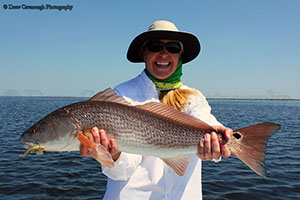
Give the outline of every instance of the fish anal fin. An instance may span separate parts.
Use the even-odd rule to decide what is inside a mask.
[[[166,164],[176,172],[179,176],[183,176],[189,163],[189,161],[188,157],[184,156],[182,156],[180,157],[168,158],[162,159]]]
[[[87,137],[88,136],[83,135],[86,134],[91,135],[89,131],[85,131],[84,130],[84,134],[81,133],[79,132],[77,133],[77,137],[80,142],[83,146],[87,147],[91,156],[100,163],[110,168],[111,168],[114,166],[114,162],[110,154],[103,145],[99,144],[97,144]]]
[[[209,133],[215,130],[211,127],[211,126],[200,120],[183,112],[177,110],[169,106],[167,106],[161,103],[154,102],[150,102],[142,105],[134,106],[136,107],[153,113],[174,121],[178,123],[200,129],[208,133]]]
[[[126,105],[130,106],[130,104],[124,99],[116,94],[113,89],[109,88],[105,89],[105,90],[98,93],[89,99],[88,101],[101,101],[112,102]]]

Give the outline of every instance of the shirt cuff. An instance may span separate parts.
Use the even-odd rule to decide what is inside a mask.
[[[222,159],[222,157],[221,157],[218,159],[213,158],[212,161],[214,161],[216,163],[220,162]]]
[[[114,166],[113,168],[109,168],[103,165],[102,166],[102,172],[108,177],[114,180],[121,180],[125,181],[126,180],[133,174],[136,169],[138,165],[141,161],[142,160],[142,156],[140,155],[132,154],[121,152],[120,156],[116,162],[115,160]]]

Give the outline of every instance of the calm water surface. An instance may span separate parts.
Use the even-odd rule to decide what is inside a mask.
[[[80,156],[79,152],[65,153],[48,152],[41,156],[31,154],[24,158],[18,156],[25,152],[24,145],[20,142],[19,137],[23,131],[45,115],[57,108],[71,103],[86,100],[82,98],[54,98],[0,97],[0,199],[101,199],[105,191],[106,177],[102,175],[100,165],[94,160]],[[232,101],[210,100],[210,104],[214,115],[225,125],[234,129],[261,122],[270,121],[280,123],[283,128],[270,138],[267,148],[266,156],[267,178],[259,177],[238,160],[234,158],[224,159],[221,163],[203,162],[203,195],[205,199],[300,199],[300,102],[292,101]]]

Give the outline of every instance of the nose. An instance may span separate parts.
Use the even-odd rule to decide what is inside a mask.
[[[163,48],[159,53],[161,55],[167,55],[168,53],[168,52],[165,46]]]

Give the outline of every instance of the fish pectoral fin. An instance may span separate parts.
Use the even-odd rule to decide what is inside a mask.
[[[100,163],[110,168],[113,168],[114,166],[114,162],[111,155],[106,149],[103,145],[99,144],[96,148],[92,149],[89,149],[89,151],[92,157]]]
[[[100,163],[110,168],[111,168],[114,166],[114,162],[110,154],[103,145],[99,144],[97,144],[90,139],[82,133],[78,132],[77,135],[77,137],[80,142],[83,146],[87,147],[89,151],[91,156]]]
[[[165,163],[175,171],[179,176],[183,176],[187,167],[189,163],[189,161],[188,157],[184,156],[179,156],[181,157],[178,157],[162,159]]]
[[[77,133],[77,137],[81,144],[85,147],[92,149],[96,148],[97,144],[91,140],[86,136],[83,134],[79,132]]]

